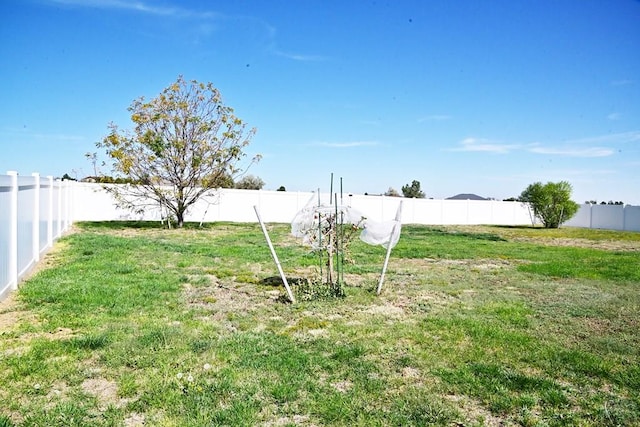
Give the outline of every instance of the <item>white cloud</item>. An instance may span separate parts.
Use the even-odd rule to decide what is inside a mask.
[[[486,152],[504,154],[516,151],[524,151],[537,154],[551,155],[569,157],[588,158],[607,157],[612,155],[618,150],[621,144],[640,142],[640,131],[626,132],[596,136],[564,141],[560,143],[549,145],[543,145],[538,143],[522,144],[509,144],[492,141],[488,139],[471,137],[465,139],[460,142],[458,147],[446,151],[476,152]]]
[[[156,15],[163,15],[167,16],[172,15],[180,15],[185,16],[194,14],[186,9],[154,6],[144,2],[140,1],[112,0],[50,0],[55,3],[76,6],[104,9],[116,9],[127,10]]]
[[[492,142],[486,139],[469,137],[460,142],[460,147],[451,149],[451,151],[483,152],[489,152],[503,154],[512,151],[521,147],[519,144],[504,144]]]
[[[577,148],[565,148],[543,147],[534,147],[527,150],[533,153],[540,154],[558,155],[560,156],[589,158],[598,157],[606,157],[613,154],[614,150],[607,148],[599,147]]]
[[[283,50],[279,48],[276,41],[277,37],[277,28],[263,21],[260,22],[265,26],[267,33],[268,37],[270,40],[267,50],[268,53],[285,58],[297,61],[306,62],[313,62],[324,61],[328,59],[327,57],[321,55],[309,54],[304,54],[288,52]]]
[[[624,86],[631,85],[635,83],[635,81],[630,79],[618,79],[620,80],[615,80],[611,82],[611,85],[616,86]]]
[[[622,116],[620,113],[614,112],[607,115],[607,119],[612,121],[619,120],[623,117]]]
[[[283,57],[289,59],[297,61],[310,62],[324,61],[328,59],[327,57],[319,55],[301,54],[291,53],[282,51],[278,49],[270,49],[270,52],[277,56]]]
[[[216,12],[208,11],[201,11],[178,7],[166,7],[153,5],[146,1],[108,0],[47,0],[53,3],[79,7],[86,7],[100,9],[110,9],[121,10],[153,15],[187,19],[214,20],[232,20],[252,22],[264,30],[269,41],[266,49],[268,53],[295,61],[309,62],[326,61],[327,57],[320,55],[288,52],[277,47],[276,38],[276,28],[259,18],[248,16],[231,16]],[[207,36],[214,32],[217,28],[209,23],[205,23],[195,27],[202,36]]]
[[[567,144],[618,144],[623,143],[636,142],[640,141],[640,131],[630,131],[628,132],[616,133],[596,136],[564,141],[566,145]]]

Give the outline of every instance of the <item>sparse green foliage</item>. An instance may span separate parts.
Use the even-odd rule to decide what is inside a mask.
[[[279,191],[286,192],[286,190],[285,186],[281,186],[275,191]]]
[[[234,188],[235,185],[234,180],[229,174],[222,174],[212,182],[213,188]]]
[[[115,123],[109,126],[110,132],[97,146],[105,151],[111,162],[115,177],[124,177],[139,185],[115,186],[107,188],[115,197],[121,207],[139,212],[150,206],[164,208],[176,219],[178,226],[182,227],[187,209],[209,190],[226,186],[230,178],[242,171],[237,165],[245,155],[244,151],[256,130],[247,130],[244,122],[233,114],[233,109],[223,104],[220,92],[210,83],[187,82],[180,76],[177,81],[162,91],[159,96],[149,101],[141,97],[134,101],[129,108],[134,126],[133,131],[121,131]],[[95,164],[95,157],[89,154],[88,158]]]
[[[235,183],[235,188],[240,189],[260,190],[264,187],[265,183],[262,179],[256,176],[252,175],[247,175],[242,177],[239,181]]]
[[[571,195],[572,189],[571,184],[565,181],[561,181],[556,183],[550,182],[544,184],[537,182],[528,186],[520,195],[520,201],[525,202],[530,204],[536,218],[541,220],[545,228],[558,228],[561,224],[574,216],[579,208],[578,204],[571,200]]]
[[[420,186],[420,182],[414,179],[411,184],[404,185],[401,189],[404,197],[409,198],[425,198],[425,193],[421,190]]]

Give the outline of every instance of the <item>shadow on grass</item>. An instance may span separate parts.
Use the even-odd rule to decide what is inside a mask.
[[[505,229],[526,230],[541,230],[545,229],[545,228],[541,226],[521,225],[490,225],[488,226],[492,228]]]
[[[344,289],[345,284],[322,283],[316,280],[311,279],[307,277],[287,277],[287,282],[293,293],[296,298],[304,301],[330,299],[342,298],[346,297]],[[262,280],[260,283],[265,286],[276,287],[280,287],[284,290],[284,284],[280,276],[271,276]],[[287,295],[283,294],[278,298],[278,302],[291,303]]]
[[[428,234],[434,236],[445,236],[449,237],[470,239],[474,240],[495,241],[508,241],[500,236],[495,234],[489,233],[477,233],[462,231],[444,229],[436,228],[426,228]]]
[[[150,229],[154,230],[163,229],[167,229],[167,224],[159,221],[120,220],[122,221],[103,221],[77,222],[76,225],[83,230],[112,230],[135,229]],[[222,226],[233,226],[237,228],[248,227],[246,226],[253,227],[253,224],[238,223],[222,221],[218,222],[210,222],[201,224],[198,222],[185,222],[182,229],[192,230],[195,229],[210,229]],[[174,230],[176,225],[171,225]]]

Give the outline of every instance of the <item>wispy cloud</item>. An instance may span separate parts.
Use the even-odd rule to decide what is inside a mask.
[[[315,62],[324,61],[328,59],[326,56],[314,54],[304,54],[297,52],[295,53],[281,49],[278,45],[277,40],[277,28],[263,21],[262,23],[265,27],[270,41],[267,50],[267,52],[273,55],[296,61],[307,62]]]
[[[616,86],[624,86],[631,85],[635,83],[635,81],[630,79],[618,79],[620,80],[615,80],[611,82],[611,85]]]
[[[620,113],[614,112],[607,115],[607,119],[613,121],[619,120],[623,117],[622,116]]]
[[[448,151],[469,152],[486,152],[502,154],[517,151],[521,151],[539,154],[569,157],[588,158],[607,157],[612,155],[619,150],[619,146],[623,144],[640,142],[640,130],[620,133],[601,135],[577,139],[563,141],[556,144],[550,144],[530,143],[526,144],[512,143],[510,144],[492,141],[488,139],[471,137],[465,139],[460,142],[457,147],[449,149]]]
[[[74,6],[95,8],[102,9],[116,9],[133,11],[147,14],[169,16],[189,16],[194,15],[194,12],[184,9],[173,7],[166,7],[151,5],[147,3],[140,1],[112,0],[49,0],[54,3]]]
[[[576,139],[570,140],[565,141],[565,144],[616,144],[637,142],[640,141],[640,131],[628,131],[630,132],[625,132],[601,135],[590,137]]]
[[[305,54],[301,54],[286,52],[282,51],[278,49],[270,49],[270,52],[275,55],[278,56],[297,61],[310,62],[324,61],[328,59],[327,57],[321,55]]]
[[[199,24],[189,27],[197,30],[200,35],[207,37],[219,28],[211,23],[215,20],[221,20],[229,22],[248,22],[265,32],[267,41],[266,46],[266,53],[291,60],[303,62],[312,62],[324,61],[329,58],[322,55],[293,52],[280,48],[277,43],[276,28],[260,18],[244,15],[233,16],[209,10],[199,10],[176,6],[166,6],[146,1],[108,0],[45,0],[51,3],[77,7],[111,10],[120,10],[135,13],[180,19],[194,19],[201,20]]]
[[[531,153],[553,155],[571,157],[593,158],[596,157],[606,157],[614,154],[614,149],[599,147],[575,148],[565,148],[543,147],[534,147],[527,150]]]
[[[348,148],[357,147],[376,146],[380,144],[375,141],[361,141],[339,142],[328,142],[322,141],[324,142],[314,142],[309,145],[316,146],[334,148]]]
[[[434,114],[436,115],[431,115],[419,118],[417,122],[439,121],[444,121],[451,120],[453,116],[441,114]]]
[[[486,139],[469,137],[460,142],[460,146],[452,149],[450,151],[479,152],[489,152],[493,153],[504,154],[514,150],[518,149],[522,146],[518,144],[506,144],[493,142]]]

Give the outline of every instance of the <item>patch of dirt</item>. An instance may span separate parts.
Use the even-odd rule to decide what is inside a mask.
[[[13,293],[11,293],[4,300],[0,301],[0,334],[10,329],[19,321],[21,317],[28,313],[20,310],[17,302]]]
[[[188,284],[183,287],[183,292],[189,305],[208,311],[208,319],[223,326],[228,330],[232,332],[236,330],[232,319],[236,317],[238,313],[248,313],[253,312],[263,307],[267,304],[272,304],[281,297],[282,292],[274,290],[259,291],[254,285],[233,282],[223,283],[214,276],[209,276],[211,284],[203,286],[193,286]]]
[[[277,427],[291,425],[297,425],[302,426],[315,427],[316,425],[310,422],[309,416],[305,415],[295,415],[291,417],[283,417],[271,422],[267,422],[262,426],[269,427]]]
[[[404,308],[388,303],[383,305],[375,305],[371,306],[361,312],[369,314],[380,315],[397,319],[405,316]]]
[[[547,246],[563,246],[599,249],[611,251],[640,251],[640,241],[605,240],[595,240],[575,238],[547,238],[525,237],[517,237],[511,239],[512,241],[530,243]]]
[[[124,426],[127,427],[135,427],[144,426],[145,424],[145,418],[144,414],[135,413],[131,413],[128,417],[124,419]]]
[[[400,268],[404,267],[420,269],[426,267],[464,267],[473,268],[479,270],[494,270],[512,268],[514,261],[498,259],[444,259],[422,258],[420,259],[403,259],[397,263]]]
[[[506,421],[491,414],[491,412],[480,405],[479,403],[472,400],[465,396],[449,395],[444,397],[450,401],[455,402],[465,415],[468,421],[475,422],[482,420],[482,425],[486,427],[502,427],[515,425],[517,424],[506,422]]]
[[[117,405],[119,402],[117,395],[117,386],[115,382],[107,380],[103,378],[91,378],[84,381],[81,386],[84,392],[95,396],[101,406]]]
[[[61,400],[66,398],[69,393],[69,387],[65,382],[59,381],[51,385],[51,390],[46,394],[47,401],[46,408],[50,409],[56,406]]]
[[[110,381],[104,378],[98,377],[86,379],[81,385],[83,391],[96,397],[101,411],[106,410],[106,408],[113,405],[117,408],[123,407],[133,400],[131,399],[118,397],[117,389],[117,385],[114,381]],[[137,422],[142,421],[143,424],[125,424],[128,425],[144,425],[144,416],[140,414],[132,414],[131,418],[131,422]]]
[[[333,383],[331,383],[331,386],[336,390],[341,393],[345,393],[349,391],[353,386],[353,385],[350,381],[346,380],[345,381],[341,381]]]
[[[75,336],[75,333],[72,329],[60,327],[55,330],[50,332],[27,333],[19,335],[19,341],[24,342],[28,342],[36,338],[44,338],[52,340],[63,340],[71,338]]]
[[[305,332],[313,337],[324,337],[329,335],[327,330],[325,329],[310,329]]]
[[[420,376],[420,372],[418,369],[410,367],[406,367],[402,369],[402,377],[407,378],[419,378]]]

